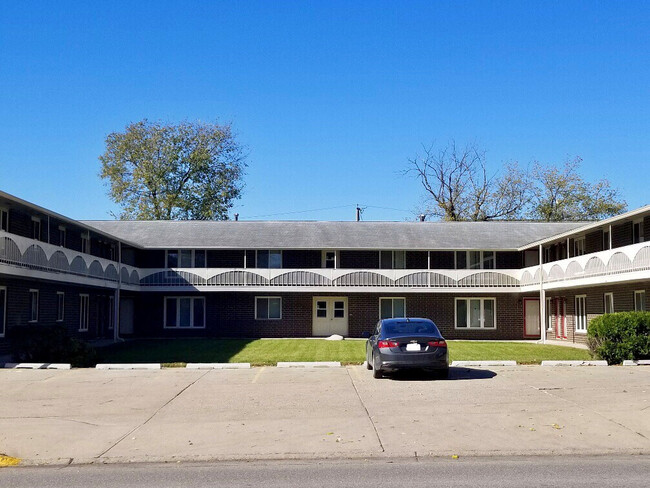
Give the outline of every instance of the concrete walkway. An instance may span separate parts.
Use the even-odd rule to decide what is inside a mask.
[[[56,464],[102,462],[143,462],[192,460],[356,458],[492,455],[650,453],[650,368],[596,367],[557,368],[526,366],[480,369],[454,368],[448,382],[413,375],[375,380],[361,365],[334,369],[303,369],[255,368],[248,370],[203,370],[165,369],[157,371],[47,370],[0,370],[0,453],[24,459],[22,464]]]

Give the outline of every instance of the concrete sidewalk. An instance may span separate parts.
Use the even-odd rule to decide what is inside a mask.
[[[303,369],[255,368],[248,370],[202,370],[166,369],[158,371],[38,370],[0,370],[0,452],[23,459],[23,464],[56,464],[102,462],[142,462],[250,459],[291,459],[497,455],[650,453],[650,368],[597,367],[551,368],[537,366],[495,367],[487,369],[454,368],[448,382],[417,376],[405,376],[376,380],[361,366],[333,369]]]

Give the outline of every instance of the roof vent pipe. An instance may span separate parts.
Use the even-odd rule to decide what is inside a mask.
[[[424,222],[426,217],[426,215],[424,214],[420,214],[418,217],[420,222]]]
[[[235,219],[235,221],[238,221],[239,217],[239,213],[235,213],[234,215]]]

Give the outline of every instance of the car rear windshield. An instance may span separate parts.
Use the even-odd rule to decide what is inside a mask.
[[[402,322],[394,324],[385,324],[382,330],[384,337],[412,335],[425,335],[440,336],[440,333],[435,325],[431,322],[426,322],[421,321],[417,322]]]

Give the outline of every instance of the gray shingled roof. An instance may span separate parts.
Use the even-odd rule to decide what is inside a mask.
[[[583,223],[497,222],[327,222],[313,221],[86,221],[82,223],[124,240],[149,248],[287,249],[409,249],[413,250],[460,249],[490,249],[513,250],[532,242],[583,226]]]

